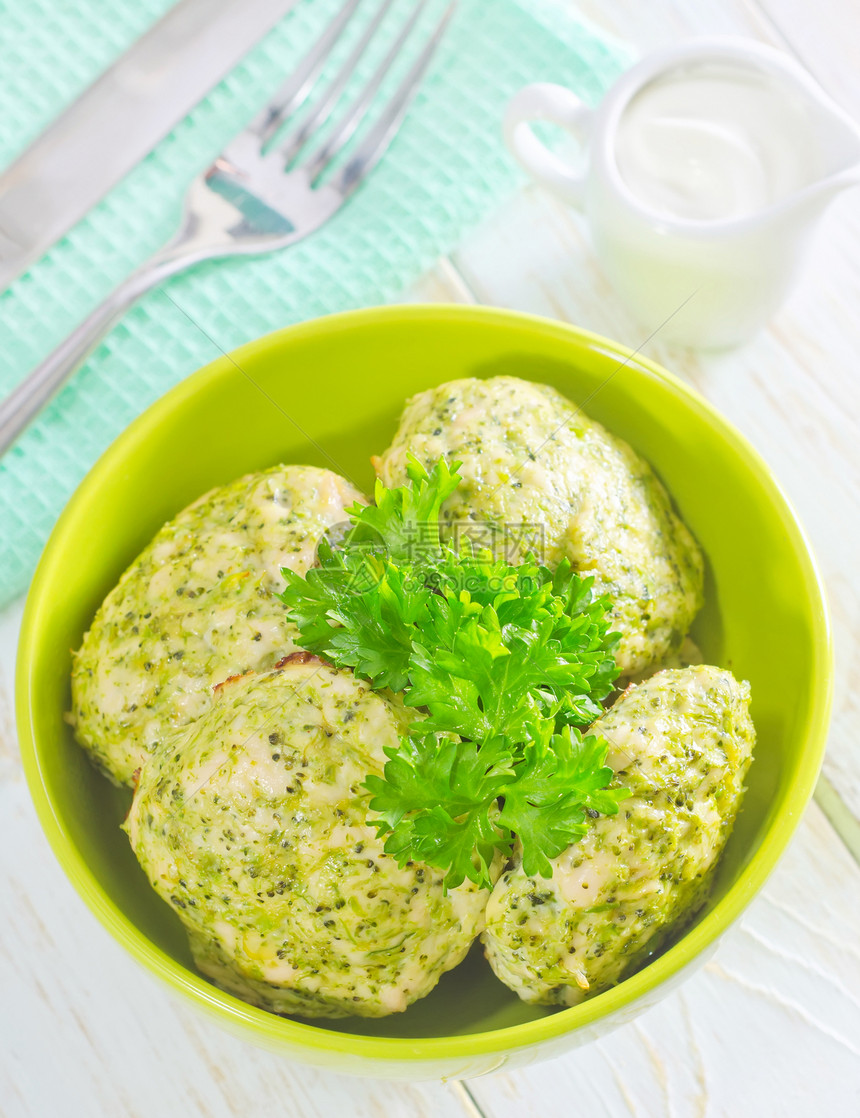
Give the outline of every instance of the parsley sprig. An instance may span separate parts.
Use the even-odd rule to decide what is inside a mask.
[[[445,870],[448,888],[468,879],[488,887],[497,850],[509,857],[518,838],[526,874],[550,875],[550,860],[586,832],[589,815],[615,813],[626,791],[609,787],[614,772],[606,764],[607,742],[580,731],[601,714],[600,701],[609,694],[617,673],[612,653],[617,638],[608,632],[607,599],[594,597],[591,579],[579,577],[565,561],[553,572],[531,557],[514,566],[484,550],[476,554],[467,541],[458,552],[439,538],[440,507],[461,481],[456,468],[441,458],[430,473],[410,458],[408,486],[388,489],[377,481],[374,505],[350,507],[351,528],[336,548],[323,538],[318,549],[318,565],[302,576],[284,568],[286,588],[281,596],[299,629],[301,645],[366,679],[376,688],[402,692],[405,702],[423,712],[397,747],[388,749],[383,776],[367,776],[375,825],[400,865],[415,859]]]

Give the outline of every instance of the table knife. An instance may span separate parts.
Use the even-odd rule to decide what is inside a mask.
[[[299,0],[180,0],[69,106],[0,176],[0,292],[10,284],[93,207],[122,178],[236,65],[246,52],[292,8]]]

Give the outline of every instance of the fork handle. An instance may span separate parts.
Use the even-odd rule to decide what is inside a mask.
[[[191,262],[186,254],[177,251],[177,246],[172,243],[158,252],[116,287],[92,313],[0,403],[0,457],[4,454],[94,348],[100,340],[139,297],[163,280],[181,270]]]

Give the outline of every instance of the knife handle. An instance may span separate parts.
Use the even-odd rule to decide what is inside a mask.
[[[0,403],[0,457],[5,453],[123,314],[146,291],[193,262],[192,258],[172,242],[128,277],[44,360]]]

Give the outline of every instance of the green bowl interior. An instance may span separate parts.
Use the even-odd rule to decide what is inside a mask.
[[[801,532],[765,467],[742,439],[697,396],[650,363],[631,358],[607,341],[547,322],[483,309],[403,307],[337,316],[263,338],[202,371],[168,394],[126,431],[93,470],[70,503],[48,544],[28,601],[20,655],[18,703],[23,752],[40,814],[61,861],[87,900],[140,959],[187,992],[206,990],[193,968],[179,920],[149,887],[118,827],[128,807],[129,793],[113,788],[92,768],[62,718],[69,705],[70,650],[76,648],[98,605],[124,569],[165,520],[208,488],[277,462],[304,462],[336,469],[367,490],[373,483],[369,455],[387,446],[406,396],[451,378],[508,374],[552,384],[631,444],[653,464],[707,555],[707,603],[692,632],[706,658],[751,681],[758,743],[744,807],[722,861],[711,901],[679,943],[618,990],[564,1013],[553,1032],[563,1031],[639,995],[685,964],[734,917],[764,880],[811,792],[821,755],[829,697],[829,635],[821,590]],[[325,1031],[393,1038],[449,1037],[518,1025],[553,1012],[523,1005],[494,978],[478,949],[426,999],[393,1019],[325,1023]],[[210,989],[206,997],[225,1013],[263,1022],[269,1033],[302,1027],[262,1014]]]

